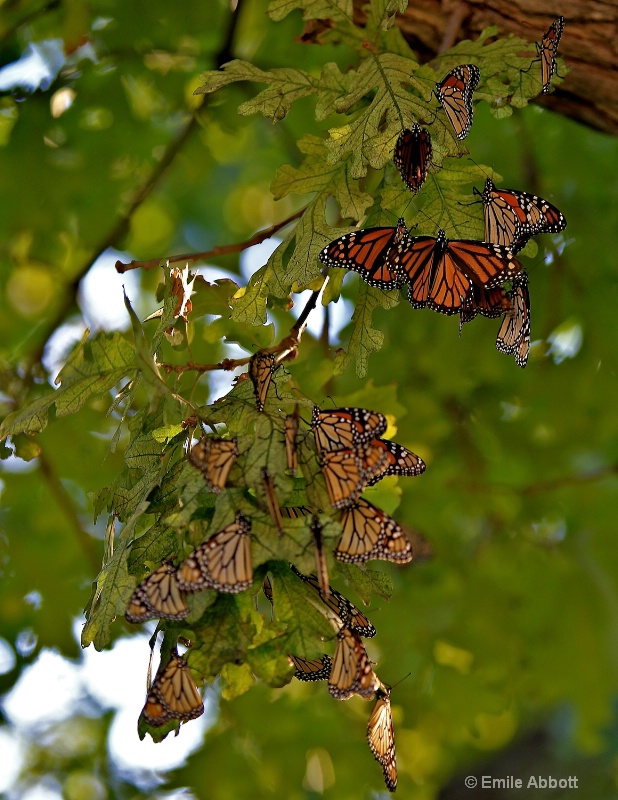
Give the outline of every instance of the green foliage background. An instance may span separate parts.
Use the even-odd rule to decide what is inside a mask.
[[[305,336],[289,372],[305,394],[320,402],[330,393],[338,404],[361,404],[397,417],[397,440],[421,454],[429,467],[422,479],[389,485],[377,503],[432,542],[432,560],[399,570],[379,565],[395,584],[391,603],[374,598],[368,611],[379,632],[368,648],[387,683],[412,673],[393,693],[401,796],[430,800],[458,773],[468,774],[536,729],[545,731],[550,745],[518,766],[523,777],[550,764],[555,773],[583,775],[580,797],[602,798],[616,791],[614,703],[618,671],[618,577],[614,519],[617,501],[616,326],[617,285],[612,247],[613,222],[618,216],[618,183],[607,167],[616,163],[616,141],[529,105],[506,115],[495,78],[480,84],[473,128],[463,147],[439,121],[435,129],[436,163],[455,151],[406,213],[424,234],[443,224],[462,237],[481,233],[481,208],[456,205],[471,200],[471,181],[481,188],[487,164],[503,177],[502,185],[536,192],[558,204],[569,222],[563,239],[543,237],[529,251],[533,346],[526,371],[494,349],[497,322],[478,319],[458,337],[458,322],[369,290],[353,275],[340,288],[358,312],[341,334],[343,353]],[[228,6],[214,1],[176,10],[167,3],[99,2],[68,3],[14,27],[39,7],[24,1],[3,12],[0,31],[3,63],[14,61],[28,42],[61,38],[70,53],[87,32],[96,58],[78,49],[51,85],[20,102],[8,93],[0,99],[1,382],[3,412],[18,412],[40,397],[21,427],[39,430],[50,407],[50,424],[35,437],[17,433],[10,442],[16,456],[2,471],[3,578],[0,584],[1,634],[17,651],[16,669],[0,677],[0,690],[7,692],[43,646],[79,657],[70,622],[86,605],[104,551],[105,521],[92,525],[92,508],[106,505],[99,492],[125,470],[126,427],[112,452],[120,417],[104,394],[137,364],[146,376],[134,402],[145,409],[158,387],[136,317],[123,333],[99,337],[109,369],[92,343],[67,365],[54,409],[46,371],[38,362],[41,344],[71,309],[72,285],[98,252],[111,244],[142,260],[242,241],[310,202],[309,213],[235,303],[229,283],[197,293],[196,312],[216,315],[211,325],[195,324],[193,359],[209,364],[226,356],[222,337],[251,351],[275,340],[290,327],[287,292],[311,285],[320,272],[315,252],[344,228],[337,215],[391,225],[407,200],[387,156],[402,119],[381,107],[380,69],[399,87],[406,47],[395,30],[383,36],[380,67],[371,57],[363,60],[363,93],[357,97],[351,66],[358,67],[360,34],[346,23],[347,3],[275,3],[270,18],[262,0],[242,3],[229,55],[248,61],[216,75],[222,87],[199,108],[200,73],[217,68],[231,22]],[[356,798],[380,791],[382,777],[364,742],[369,705],[358,699],[336,704],[320,684],[272,689],[262,683],[222,706],[204,745],[165,786],[189,786],[198,798],[314,797],[306,767],[313,757],[321,764],[325,797]],[[147,794],[106,760],[103,733],[111,720],[102,716],[89,733],[95,745],[85,764],[113,794]],[[295,5],[338,18],[345,43],[310,46],[297,41],[302,21]],[[51,743],[47,752],[35,749],[23,783],[49,772],[65,785],[79,765]],[[139,272],[140,292],[130,298],[141,319],[156,309],[161,270]],[[519,47],[496,41],[487,59],[509,63],[505,77],[519,82]],[[575,357],[561,359],[550,343],[552,334],[582,335]],[[481,54],[482,44],[463,43],[441,63],[441,72]],[[324,136],[363,95],[370,99],[332,145]],[[273,87],[228,80],[257,70],[281,70]],[[54,119],[49,100],[66,86],[77,92],[69,110]],[[402,115],[422,114],[428,105],[401,90]],[[183,409],[167,397],[161,424],[179,423]],[[425,65],[417,84],[426,99],[437,73]],[[533,72],[522,83],[518,106],[538,90]],[[165,360],[184,363],[188,351],[165,344]],[[133,200],[160,169],[161,177],[135,210]],[[30,654],[16,644],[31,629],[38,643]],[[238,253],[213,261],[239,274]],[[386,3],[374,2],[372,23],[376,32]],[[194,397],[204,403],[210,384],[203,376]],[[129,633],[118,620],[108,629],[112,640]],[[340,575],[338,586],[361,604]],[[173,388],[182,394],[191,388],[185,378]],[[358,120],[371,135],[359,140]],[[341,273],[328,296],[336,300]],[[291,84],[298,86],[287,115]],[[39,608],[26,598],[40,592]],[[144,323],[149,338],[158,326]]]

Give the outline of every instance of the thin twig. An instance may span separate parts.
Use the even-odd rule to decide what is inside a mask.
[[[56,471],[43,450],[40,450],[38,457],[39,469],[52,495],[68,521],[76,536],[79,545],[90,566],[95,573],[99,571],[101,564],[97,545],[84,529],[80,520],[72,499],[62,483]]]
[[[269,228],[259,232],[249,239],[243,242],[227,245],[217,246],[208,251],[198,252],[142,261],[134,260],[128,263],[124,263],[118,260],[115,265],[116,271],[121,274],[131,269],[151,269],[159,267],[161,263],[166,261],[170,263],[185,262],[194,262],[200,260],[205,260],[219,256],[242,251],[260,243],[270,238],[281,229],[300,217],[306,209],[303,208],[282,221],[273,225]]]
[[[250,357],[239,359],[225,359],[215,364],[200,364],[190,361],[183,365],[176,365],[165,363],[159,363],[158,366],[162,368],[166,374],[172,373],[181,374],[190,371],[194,371],[200,373],[204,373],[217,370],[232,371],[238,367],[243,366],[249,363]]]
[[[151,194],[166,172],[198,127],[198,115],[205,105],[207,96],[205,94],[200,104],[179,134],[167,147],[161,159],[145,182],[136,192],[127,210],[120,214],[115,224],[91,254],[78,269],[73,280],[66,288],[65,296],[60,302],[54,316],[45,327],[40,343],[30,357],[30,367],[40,362],[48,341],[76,305],[77,297],[81,283],[99,257],[108,249],[116,245],[129,230],[130,221],[134,213]],[[215,60],[218,67],[225,63],[232,57],[231,46],[237,23],[241,4],[239,0],[236,12],[232,14],[225,41]]]

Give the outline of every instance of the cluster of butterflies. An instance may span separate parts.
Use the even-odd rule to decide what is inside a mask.
[[[343,531],[334,548],[334,558],[347,563],[363,563],[370,559],[381,559],[404,565],[413,559],[412,544],[397,521],[360,496],[365,487],[388,475],[417,476],[426,470],[424,460],[403,446],[382,438],[388,423],[382,413],[360,408],[322,410],[314,406],[310,425],[318,462],[325,479],[328,497]],[[368,737],[371,750],[383,768],[387,787],[394,791],[397,779],[389,689],[376,677],[361,637],[374,637],[376,628],[347,598],[330,586],[318,510],[304,506],[280,507],[272,478],[264,468],[261,472],[268,508],[278,534],[285,533],[285,519],[311,518],[309,526],[315,550],[316,574],[304,575],[292,563],[289,570],[312,590],[317,605],[337,629],[335,655],[309,660],[300,655],[288,654],[298,680],[327,680],[330,695],[343,701],[356,694],[366,699],[376,696],[376,704],[369,721]],[[131,595],[124,616],[130,624],[153,620],[184,620],[190,612],[187,595],[208,589],[233,594],[247,590],[254,584],[251,551],[251,521],[239,510],[233,521],[204,540],[177,568],[170,559],[146,577]],[[155,729],[174,721],[187,722],[203,713],[203,704],[186,661],[174,649],[167,663],[162,664],[148,692],[141,717]],[[188,452],[188,460],[203,476],[208,492],[219,493],[226,486],[231,469],[240,454],[235,440],[204,435]],[[301,427],[298,409],[285,419],[285,446],[289,471],[293,474],[299,464],[295,441]],[[263,410],[266,394],[261,394],[262,384],[254,382],[258,410]],[[266,574],[262,589],[274,607],[272,585]]]
[[[378,227],[358,230],[332,241],[318,255],[324,265],[349,269],[358,273],[370,285],[385,290],[407,287],[408,299],[413,308],[428,308],[446,315],[460,314],[460,328],[479,314],[491,318],[503,317],[496,343],[498,351],[513,355],[519,367],[526,367],[530,345],[530,302],[527,276],[516,256],[532,237],[542,233],[558,233],[566,228],[566,220],[560,211],[549,202],[533,194],[518,190],[500,189],[488,178],[482,193],[475,189],[483,204],[485,229],[484,240],[448,239],[444,230],[439,230],[435,236],[410,236],[403,217],[395,227]],[[434,90],[459,140],[468,136],[473,118],[472,96],[481,75],[477,66],[465,63],[450,71]],[[420,190],[426,179],[432,156],[431,136],[428,130],[415,123],[412,129],[402,131],[395,145],[394,162],[408,188],[415,193]],[[548,91],[554,70],[557,49],[564,25],[564,17],[559,17],[550,27],[537,47],[540,57],[544,92]],[[503,288],[504,282],[511,282],[510,292]]]
[[[337,631],[337,641],[333,657],[324,654],[321,658],[309,659],[289,654],[289,661],[295,669],[295,677],[302,681],[328,681],[328,691],[335,700],[346,700],[355,695],[367,700],[375,697],[375,704],[368,722],[367,735],[369,746],[375,758],[382,766],[385,783],[390,792],[395,791],[397,783],[396,753],[390,699],[390,688],[383,684],[375,673],[362,639],[376,636],[376,629],[366,616],[345,597],[331,586],[325,592],[315,574],[304,575],[291,564],[290,569],[311,589],[324,605]]]

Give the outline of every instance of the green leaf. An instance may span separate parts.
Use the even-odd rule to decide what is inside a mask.
[[[135,578],[130,576],[128,570],[128,546],[135,527],[148,507],[145,502],[138,506],[116,539],[113,555],[103,567],[96,580],[93,594],[87,613],[87,620],[82,631],[81,640],[82,647],[87,647],[92,643],[98,651],[107,646],[111,640],[110,627],[116,617],[122,615],[136,584]]]
[[[324,616],[313,604],[315,598],[300,580],[293,574],[285,563],[279,562],[269,569],[273,575],[273,601],[279,621],[286,623],[288,638],[286,644],[292,654],[310,658],[323,655],[320,639],[334,639],[335,632]]]
[[[61,384],[61,388],[8,415],[0,427],[0,438],[22,432],[39,432],[46,427],[49,408],[55,403],[58,416],[67,416],[80,410],[92,395],[105,393],[135,369],[135,353],[131,345],[118,333],[110,334],[100,333],[89,341],[87,331],[80,343],[75,348],[55,381]]]
[[[235,60],[226,64],[221,70],[204,73],[200,78],[205,82],[196,90],[196,94],[210,93],[234,82],[249,81],[269,84],[267,88],[255,97],[241,104],[238,110],[241,115],[250,115],[258,112],[275,121],[279,121],[284,118],[296,100],[316,92],[319,82],[306,71],[290,68],[280,68],[267,71],[262,70],[245,61]]]
[[[271,0],[267,12],[273,20],[279,21],[285,17],[293,10],[297,8],[303,10],[303,19],[332,19],[336,21],[351,21],[353,13],[353,5],[352,0]]]
[[[338,351],[335,363],[335,374],[341,374],[347,369],[352,358],[356,358],[356,374],[361,378],[367,374],[369,357],[371,353],[379,351],[382,347],[384,342],[384,337],[382,333],[373,327],[372,320],[374,310],[379,307],[391,308],[399,303],[398,290],[393,290],[386,292],[373,288],[362,282],[360,286],[355,309],[352,319],[352,330],[347,352],[343,350]]]
[[[370,94],[372,100],[363,107],[352,121],[343,126],[331,129],[329,145],[331,163],[339,161],[350,155],[352,159],[351,176],[357,178],[365,175],[369,166],[379,169],[391,160],[396,138],[404,127],[411,127],[411,120],[431,118],[433,114],[430,104],[410,93],[405,87],[419,84],[411,74],[417,65],[414,61],[392,53],[386,53],[365,59],[357,71],[349,92],[335,102],[335,110],[339,113],[349,113]]]

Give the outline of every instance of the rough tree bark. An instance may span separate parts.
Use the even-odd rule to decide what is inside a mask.
[[[475,39],[486,26],[497,25],[501,34],[511,33],[531,42],[531,51],[554,19],[560,14],[565,17],[565,27],[559,51],[569,68],[566,80],[550,94],[538,96],[537,103],[594,128],[611,134],[618,134],[618,3],[614,0],[564,0],[560,3],[525,0],[491,0],[484,2],[468,0],[412,0],[404,15],[397,15],[397,22],[409,44],[422,62],[428,62],[440,52],[465,39]],[[360,23],[364,16],[362,7],[367,0],[354,0],[356,18]]]

